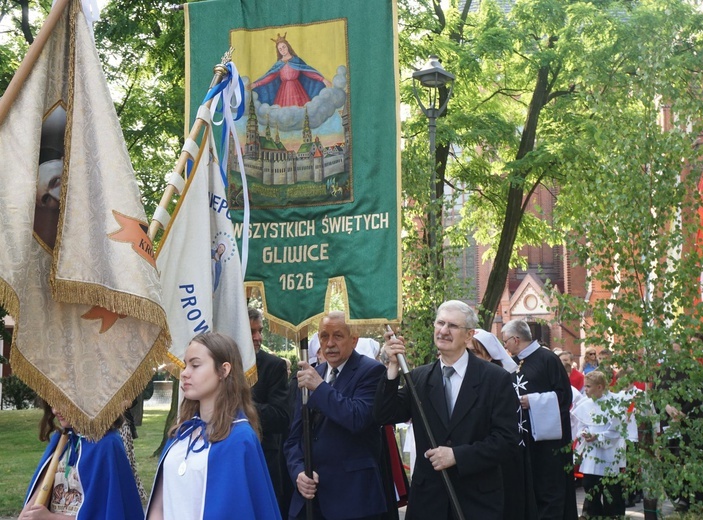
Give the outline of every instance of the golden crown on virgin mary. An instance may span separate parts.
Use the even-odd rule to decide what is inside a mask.
[[[281,37],[280,33],[277,33],[277,39],[271,38],[271,42],[272,41],[277,44],[283,42],[287,42],[286,38],[287,32],[282,36]]]

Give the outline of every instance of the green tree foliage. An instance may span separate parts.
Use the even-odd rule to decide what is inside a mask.
[[[703,384],[703,343],[695,338],[700,334],[703,311],[700,301],[701,254],[694,245],[700,225],[697,214],[702,203],[697,189],[701,168],[694,139],[703,131],[700,80],[702,38],[701,18],[683,2],[644,2],[613,20],[607,12],[591,19],[591,26],[608,27],[608,39],[592,39],[581,53],[596,58],[589,66],[593,73],[580,72],[584,82],[592,84],[575,95],[581,113],[569,114],[569,123],[574,130],[561,144],[570,150],[565,166],[570,173],[559,194],[555,220],[577,262],[588,269],[588,282],[605,297],[591,303],[559,295],[562,320],[579,320],[585,328],[585,345],[614,350],[613,363],[622,370],[616,389],[627,388],[633,381],[648,383],[652,388],[634,399],[636,418],[642,433],[641,442],[628,447],[628,465],[644,468],[640,477],[651,496],[661,496],[665,492],[672,498],[703,487],[703,413],[699,387]],[[621,66],[607,69],[607,82],[596,65],[605,63],[605,56],[618,56]],[[662,130],[661,115],[663,109],[672,113],[672,128]],[[667,404],[687,413],[674,421],[666,411]],[[670,448],[673,443],[681,448],[678,456]],[[669,428],[664,433],[657,427],[660,421]]]
[[[0,378],[0,384],[2,387],[2,405],[17,409],[23,409],[31,407],[36,397],[34,391],[14,375],[3,377]],[[0,341],[11,342],[11,337],[4,325],[4,318],[8,313],[0,306]],[[0,364],[6,364],[10,361],[4,357],[0,351]]]
[[[667,493],[671,499],[703,488],[702,472],[703,418],[699,388],[703,382],[703,343],[697,338],[701,330],[700,282],[701,254],[694,245],[700,223],[696,215],[702,203],[697,189],[701,168],[694,140],[703,131],[699,75],[702,39],[701,19],[683,4],[650,2],[631,12],[627,23],[612,30],[609,45],[628,66],[612,74],[609,88],[594,90],[579,100],[591,114],[578,120],[579,133],[571,137],[576,152],[568,166],[574,175],[559,195],[557,223],[569,232],[565,239],[581,265],[589,267],[589,281],[610,296],[590,304],[560,296],[564,319],[584,319],[586,345],[614,350],[613,363],[623,370],[616,389],[636,381],[648,383],[652,388],[645,394],[640,392],[635,402],[636,418],[645,437],[628,452],[628,465],[645,468],[642,477],[645,489],[655,497]],[[663,106],[673,114],[673,127],[663,131],[659,119]],[[667,404],[687,414],[673,421],[666,411]],[[663,433],[657,428],[658,420],[669,428]],[[633,34],[648,34],[647,39],[633,39]],[[677,444],[680,454],[670,448]]]
[[[694,141],[701,132],[701,16],[688,1],[650,0],[639,2],[592,2],[541,0],[515,3],[507,12],[491,2],[481,2],[481,10],[467,11],[464,4],[452,3],[446,11],[437,2],[401,2],[401,70],[410,70],[418,58],[437,53],[457,79],[448,114],[438,125],[438,140],[453,144],[442,182],[471,192],[462,223],[446,234],[455,243],[468,236],[487,246],[494,265],[483,302],[482,323],[488,326],[505,284],[508,267],[520,265],[519,249],[525,244],[565,243],[576,262],[588,268],[588,283],[612,296],[591,303],[558,295],[560,319],[584,325],[586,344],[614,349],[614,364],[623,369],[617,389],[635,381],[648,382],[653,388],[635,398],[636,416],[642,430],[642,442],[629,446],[629,466],[644,469],[640,477],[651,496],[676,495],[703,488],[703,431],[700,389],[703,378],[703,343],[692,338],[701,332],[700,276],[702,255],[691,245],[700,226],[695,214],[700,204],[697,187],[701,169]],[[404,123],[404,137],[414,140],[403,151],[404,193],[412,199],[407,208],[405,251],[421,256],[422,225],[417,225],[429,199],[417,193],[429,184],[429,171],[419,136],[426,131],[406,81],[401,92],[413,113]],[[453,294],[451,287],[438,288],[434,296],[426,283],[420,298],[407,303],[406,316],[411,318]],[[539,184],[551,190],[558,202],[552,222],[540,220],[540,209],[530,205],[529,198]],[[668,106],[674,127],[662,132],[660,114]],[[666,405],[685,410],[688,417],[670,421]],[[668,418],[669,432],[662,436],[655,425]],[[678,438],[682,439],[680,459],[669,447]],[[406,291],[424,282],[407,277]],[[427,278],[426,266],[415,263],[421,278]]]
[[[95,27],[96,43],[111,90],[130,156],[139,182],[147,216],[151,218],[165,188],[166,178],[177,161],[183,141],[184,129],[185,76],[184,23],[183,11],[175,9],[174,3],[161,0],[112,0],[101,13],[101,19]]]
[[[14,375],[4,377],[0,378],[0,384],[2,387],[2,405],[9,406],[15,409],[23,409],[31,407],[36,397],[35,392]],[[11,341],[11,337],[4,325],[4,318],[8,313],[0,306],[0,340],[7,342]],[[0,364],[6,364],[10,361],[4,357],[0,351]]]
[[[449,242],[441,225],[446,206],[454,202],[455,197],[444,197],[444,186],[448,182],[447,167],[451,142],[456,142],[455,130],[445,113],[437,119],[435,156],[431,158],[427,140],[428,121],[418,107],[412,82],[408,80],[401,80],[400,91],[402,104],[412,109],[412,114],[401,123],[404,146],[402,154],[402,198],[404,202],[402,213],[403,240],[402,250],[404,311],[402,334],[413,343],[407,355],[413,364],[422,364],[434,358],[433,325],[436,308],[447,298],[470,299],[468,292],[458,293],[459,283],[454,261],[459,251]],[[430,54],[441,54],[435,43],[440,42],[440,48],[451,45],[446,36],[451,30],[441,7],[425,1],[419,2],[399,0],[399,51],[401,76],[409,78],[414,68],[420,67]],[[431,207],[431,170],[436,170],[435,203]],[[446,87],[440,89],[437,109],[444,102],[449,92]],[[457,86],[461,80],[459,68],[446,66],[450,73],[457,75]],[[436,229],[430,229],[430,212],[435,212]],[[451,99],[447,114],[453,113],[454,99]],[[419,92],[425,105],[429,104],[424,93]],[[433,248],[429,239],[431,234],[435,237]]]
[[[2,402],[5,407],[9,406],[13,409],[26,409],[32,407],[36,396],[35,392],[17,377],[14,374],[9,376],[0,378],[0,382],[2,385]]]
[[[14,73],[31,44],[50,8],[51,4],[50,0],[44,0],[40,2],[29,0],[0,0],[0,92],[4,92]]]
[[[524,263],[518,252],[523,245],[556,244],[562,242],[562,230],[541,218],[541,209],[531,204],[530,197],[540,185],[556,194],[571,182],[573,158],[589,152],[577,138],[583,121],[598,115],[586,100],[596,97],[604,101],[596,110],[617,110],[618,100],[629,95],[626,77],[638,69],[639,63],[655,50],[652,45],[642,45],[643,36],[656,31],[652,25],[675,20],[689,26],[695,25],[696,15],[687,3],[656,0],[644,2],[593,2],[546,0],[523,2],[451,2],[446,10],[440,2],[401,1],[401,71],[408,71],[429,53],[439,54],[446,68],[457,76],[447,115],[438,125],[438,143],[453,146],[438,146],[438,175],[443,183],[470,192],[462,223],[447,235],[456,245],[466,244],[469,235],[488,248],[485,260],[492,260],[492,270],[481,305],[483,327],[489,327],[503,291],[509,267]],[[411,145],[403,152],[404,188],[408,195],[418,186],[428,186],[428,170],[418,158],[418,149]],[[407,80],[400,92],[414,114],[404,123],[404,137],[416,138],[425,131]],[[656,72],[678,83],[690,72],[671,69],[661,63]],[[663,48],[670,54],[683,50],[679,35],[671,33]],[[426,210],[427,198],[416,197],[414,211]],[[440,156],[444,152],[451,154],[450,162]]]

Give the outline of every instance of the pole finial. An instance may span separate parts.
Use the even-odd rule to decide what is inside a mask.
[[[228,74],[228,70],[226,65],[232,61],[232,55],[234,51],[234,47],[230,47],[226,53],[222,57],[220,63],[215,66],[213,70],[216,75],[223,77]]]
[[[226,64],[232,61],[232,57],[234,50],[234,48],[230,46],[228,50],[226,51],[221,60],[221,64]]]

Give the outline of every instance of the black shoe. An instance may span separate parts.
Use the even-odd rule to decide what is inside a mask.
[[[684,498],[680,498],[672,501],[673,507],[674,505],[674,510],[678,512],[685,512],[689,510],[690,506],[689,502],[685,499]]]

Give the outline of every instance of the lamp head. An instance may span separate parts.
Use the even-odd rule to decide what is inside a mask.
[[[423,66],[412,74],[413,79],[418,81],[424,88],[440,88],[454,81],[455,76],[448,72],[443,68],[439,59],[436,55],[431,55]]]

